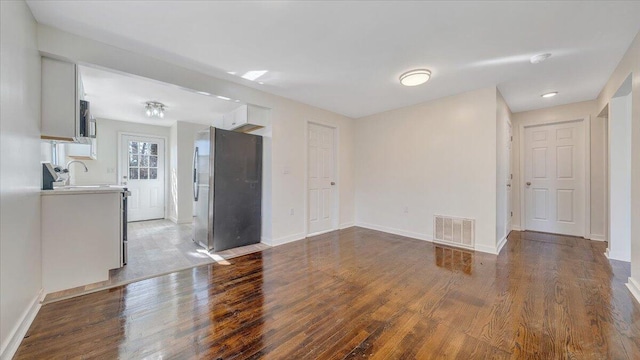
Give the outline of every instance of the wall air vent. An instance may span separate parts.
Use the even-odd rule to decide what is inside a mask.
[[[475,220],[469,219],[435,215],[434,218],[434,231],[433,238],[434,242],[440,243],[448,245],[470,249],[474,249],[475,231]]]

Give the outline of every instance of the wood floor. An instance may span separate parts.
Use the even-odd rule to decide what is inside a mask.
[[[211,264],[43,306],[18,351],[16,359],[66,358],[131,359],[341,359],[350,358],[407,359],[457,358],[466,359],[511,358],[550,359],[640,359],[640,308],[624,285],[629,275],[629,264],[607,260],[603,255],[605,244],[576,238],[526,232],[513,232],[499,256],[452,249],[428,243],[360,228],[351,228],[229,260],[232,265]]]

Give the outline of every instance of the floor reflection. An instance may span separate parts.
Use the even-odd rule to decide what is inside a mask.
[[[437,266],[452,271],[460,271],[468,275],[472,275],[473,252],[465,250],[446,247],[436,245],[434,248],[436,263]]]

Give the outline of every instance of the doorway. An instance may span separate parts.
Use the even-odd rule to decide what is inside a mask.
[[[307,206],[308,235],[316,235],[337,229],[337,217],[336,162],[336,139],[335,128],[308,122],[308,135],[307,139],[308,149]]]
[[[158,219],[163,219],[165,215],[165,140],[161,138],[141,135],[121,134],[120,145],[119,171],[121,184],[126,186],[131,193],[128,199],[128,222]]]
[[[584,237],[588,204],[586,197],[587,164],[588,158],[585,121],[580,120],[524,127],[524,176],[523,180],[525,229],[543,232]]]

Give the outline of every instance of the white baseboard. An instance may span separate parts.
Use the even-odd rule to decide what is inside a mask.
[[[272,239],[270,246],[276,246],[281,245],[292,242],[305,239],[306,237],[304,233],[298,233],[300,234],[295,234],[275,239]]]
[[[421,233],[419,233],[388,227],[370,224],[368,223],[356,222],[355,226],[357,226],[369,229],[388,233],[407,237],[420,240],[428,241],[432,242],[433,240],[432,236]]]
[[[607,251],[606,255],[608,259],[622,261],[626,262],[630,262],[630,254],[621,252],[610,251],[608,248]]]
[[[2,348],[0,350],[0,359],[11,359],[14,355],[41,307],[41,301],[45,298],[44,289],[41,290],[31,302],[21,317],[19,322],[14,327],[9,334],[6,341],[2,344]]]
[[[178,219],[172,216],[169,216],[166,218],[174,223],[178,224]]]
[[[349,223],[344,223],[339,225],[339,230],[345,229],[348,228],[355,226],[355,223],[353,222],[347,222]]]
[[[508,238],[508,234],[507,234],[498,242],[497,247],[497,254],[499,254],[502,249],[507,242],[508,241],[507,236]]]
[[[261,237],[261,243],[269,246],[272,246],[272,239],[267,237]]]
[[[482,252],[494,255],[498,255],[499,251],[498,251],[497,247],[494,247],[480,244],[476,244],[474,248],[475,252],[476,251]]]
[[[627,282],[626,285],[638,303],[640,303],[640,284],[636,280],[631,277],[629,277]]]
[[[606,237],[604,235],[590,234],[589,238],[590,240],[599,241],[606,241]]]
[[[512,231],[522,231],[521,227],[516,225],[512,225],[511,228]]]
[[[309,233],[305,236],[308,237],[306,238],[313,237],[321,235],[332,232],[340,230],[338,229],[328,229],[330,230],[326,230],[313,233]]]

